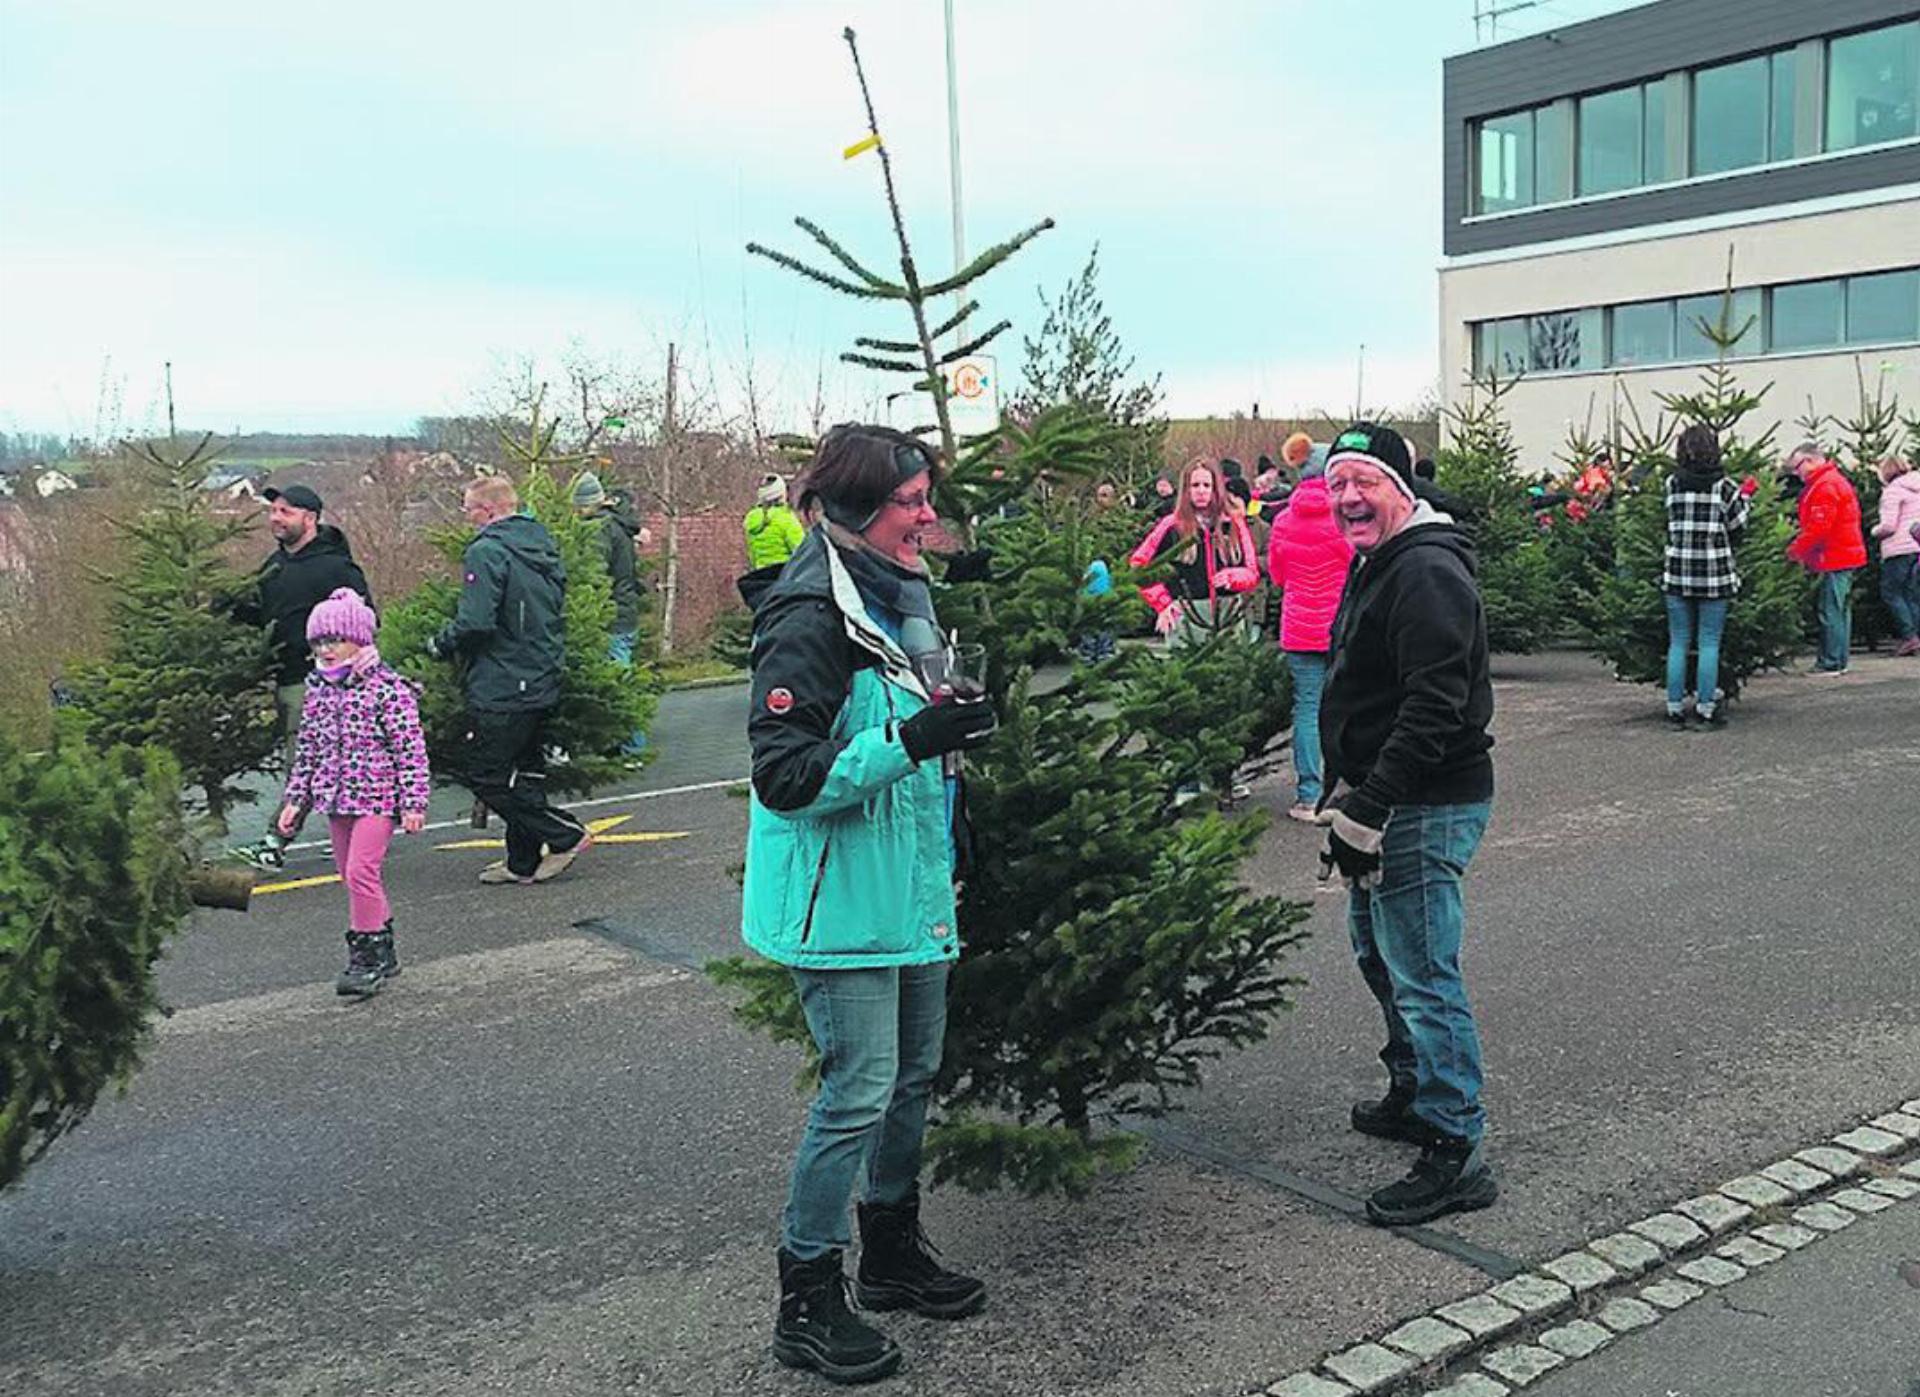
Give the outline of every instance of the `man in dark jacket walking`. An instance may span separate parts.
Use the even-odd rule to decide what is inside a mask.
[[[271,625],[277,659],[276,702],[285,740],[286,764],[291,767],[312,660],[305,627],[311,610],[338,588],[350,587],[371,604],[371,591],[342,531],[320,522],[324,503],[312,488],[298,484],[265,490],[263,497],[269,504],[268,527],[278,546],[259,568],[253,594],[231,613],[244,625]],[[284,867],[284,849],[299,833],[299,824],[289,836],[271,830],[259,843],[234,850],[259,866],[275,870]]]
[[[1385,1099],[1354,1106],[1352,1125],[1365,1133],[1420,1144],[1423,1152],[1407,1178],[1375,1191],[1367,1201],[1368,1217],[1380,1225],[1406,1225],[1493,1203],[1498,1187],[1484,1157],[1481,1049],[1459,964],[1464,925],[1461,878],[1488,824],[1494,785],[1488,728],[1493,712],[1485,618],[1467,536],[1415,492],[1412,453],[1394,430],[1363,422],[1340,434],[1329,453],[1327,476],[1337,522],[1356,552],[1335,624],[1321,719],[1329,792],[1341,781],[1347,789],[1329,803],[1330,836],[1322,867],[1337,868],[1350,887],[1349,928],[1362,974],[1385,1015],[1388,1043],[1380,1054],[1391,1079]]]
[[[624,669],[632,669],[637,644],[643,593],[635,551],[636,540],[643,541],[643,527],[624,510],[593,472],[585,472],[575,482],[570,499],[577,513],[600,523],[599,541],[616,611],[609,638],[609,658]],[[639,757],[646,744],[645,732],[635,731],[621,750],[628,757]]]
[[[506,823],[506,859],[483,870],[479,880],[488,884],[544,882],[558,875],[592,842],[586,828],[572,816],[547,804],[545,742],[547,723],[563,692],[565,571],[552,535],[536,520],[520,513],[517,491],[510,480],[495,475],[472,482],[464,496],[465,517],[480,530],[463,555],[463,586],[455,617],[428,643],[431,656],[463,659],[467,715],[462,774],[473,793]]]

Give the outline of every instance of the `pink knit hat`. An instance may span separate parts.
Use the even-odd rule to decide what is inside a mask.
[[[358,593],[351,588],[342,587],[335,590],[324,600],[313,607],[307,620],[306,637],[310,643],[323,639],[336,639],[349,641],[365,646],[373,643],[377,620],[375,614]]]

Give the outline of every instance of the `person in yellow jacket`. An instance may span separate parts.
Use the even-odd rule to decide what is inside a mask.
[[[805,538],[805,529],[787,502],[787,483],[783,477],[769,473],[764,479],[757,493],[757,504],[745,515],[744,526],[750,570],[783,565]]]

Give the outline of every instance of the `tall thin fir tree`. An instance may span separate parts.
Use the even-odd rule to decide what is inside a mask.
[[[144,510],[113,526],[123,545],[125,565],[100,579],[111,591],[111,633],[106,658],[78,670],[72,686],[76,706],[85,717],[90,740],[101,746],[162,747],[173,755],[215,834],[224,833],[232,805],[256,798],[241,778],[262,769],[278,749],[272,681],[274,658],[267,629],[239,624],[232,617],[255,583],[226,561],[233,543],[253,532],[249,519],[218,512],[201,484],[220,453],[210,432],[184,447],[175,425],[170,364],[167,380],[168,437],[123,444],[131,463],[150,477],[156,490]]]
[[[978,353],[1012,325],[1010,320],[1001,320],[984,332],[942,354],[936,342],[957,329],[980,308],[977,301],[966,299],[957,311],[939,324],[929,323],[929,304],[944,296],[967,297],[975,283],[1055,224],[1049,217],[1004,242],[994,244],[947,278],[929,283],[923,280],[912,251],[894,182],[891,156],[881,134],[853,28],[842,31],[851,55],[867,121],[868,137],[849,150],[850,156],[872,148],[879,157],[885,198],[898,251],[900,272],[897,282],[874,272],[813,221],[797,216],[794,223],[844,270],[827,271],[754,241],[746,250],[839,293],[862,300],[902,303],[909,311],[915,338],[910,340],[858,337],[855,350],[840,354],[842,361],[882,371],[914,376],[913,388],[930,394],[937,422],[918,428],[921,433],[937,431],[944,461],[958,460],[958,443],[952,425],[944,369],[961,359]]]
[[[1904,433],[1897,392],[1892,384],[1894,365],[1882,362],[1870,379],[1860,356],[1854,356],[1857,396],[1852,416],[1832,419],[1838,431],[1842,465],[1858,494],[1871,566],[1877,568],[1880,558],[1880,541],[1872,535],[1872,525],[1877,521],[1883,486],[1878,469],[1880,461],[1899,453]],[[1896,635],[1898,629],[1877,587],[1856,585],[1852,593],[1854,634],[1875,651],[1883,640]]]

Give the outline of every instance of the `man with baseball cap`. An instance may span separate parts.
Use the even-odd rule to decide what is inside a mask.
[[[1488,729],[1493,710],[1486,625],[1471,545],[1452,519],[1416,494],[1413,455],[1397,431],[1363,421],[1338,435],[1328,452],[1326,476],[1338,527],[1356,552],[1334,626],[1321,723],[1329,792],[1345,789],[1324,803],[1330,826],[1323,870],[1337,869],[1349,887],[1349,928],[1361,971],[1386,1019],[1389,1089],[1384,1099],[1352,1108],[1354,1129],[1423,1147],[1408,1176],[1371,1194],[1367,1215],[1379,1225],[1407,1225],[1493,1203],[1498,1187],[1484,1157],[1481,1051],[1459,964],[1464,925],[1461,878],[1488,824],[1494,783]]]
[[[253,595],[233,611],[242,624],[271,626],[278,662],[276,698],[289,766],[298,732],[311,656],[305,630],[310,611],[339,587],[350,587],[371,604],[371,590],[340,529],[320,522],[325,505],[310,486],[295,484],[265,489],[262,496],[268,503],[268,528],[278,545],[258,571]],[[234,851],[268,870],[284,867],[284,847],[298,836],[298,826],[290,836],[272,830],[258,843]]]

